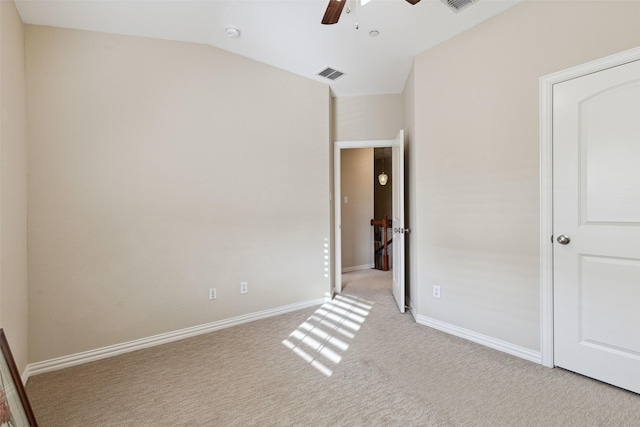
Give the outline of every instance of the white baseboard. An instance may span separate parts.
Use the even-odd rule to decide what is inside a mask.
[[[412,308],[411,312],[417,323],[472,341],[477,343],[538,364],[542,364],[542,356],[540,352],[535,351],[501,340],[488,336],[434,319],[416,314]]]
[[[26,367],[21,376],[21,379],[24,386],[26,386],[27,382],[27,381],[29,378],[30,373],[29,366],[26,366]]]
[[[405,297],[405,312],[409,312],[416,321],[416,316],[414,312],[414,308],[410,299],[406,294]]]
[[[356,271],[371,269],[375,268],[375,264],[365,264],[367,265],[363,265],[348,267],[342,268],[342,273],[346,273]]]
[[[254,321],[263,319],[315,306],[325,304],[325,298],[318,299],[284,306],[231,318],[193,327],[183,329],[98,349],[74,354],[27,365],[22,377],[25,384],[30,376],[36,375],[103,359],[138,350],[156,346],[207,333]]]

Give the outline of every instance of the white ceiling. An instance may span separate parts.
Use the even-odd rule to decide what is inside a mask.
[[[15,0],[18,10],[25,23],[207,44],[281,68],[297,74],[330,84],[334,96],[344,96],[401,93],[415,55],[510,8],[523,0],[479,0],[467,8],[455,13],[440,0],[421,0],[415,7],[403,0],[372,0],[364,6],[356,4],[357,0],[346,0],[351,13],[345,8],[338,24],[325,26],[320,23],[329,0]],[[315,75],[327,65],[346,74],[333,82]],[[228,26],[241,30],[241,36],[235,39],[227,38],[224,31]],[[371,30],[379,31],[379,36],[374,38],[368,35]]]

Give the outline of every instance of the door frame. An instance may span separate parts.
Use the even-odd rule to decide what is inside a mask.
[[[342,204],[341,187],[341,153],[343,149],[370,148],[385,148],[393,146],[395,140],[365,140],[361,141],[336,141],[334,145],[334,243],[334,267],[335,271],[334,284],[334,293],[342,293],[342,269],[341,254],[342,256],[341,237],[341,208]]]
[[[552,126],[553,112],[553,85],[634,61],[640,60],[640,47],[628,50],[548,75],[540,78],[539,86],[540,110],[540,314],[541,318],[540,333],[541,364],[548,367],[554,367],[554,316],[553,293],[553,212],[553,130]]]

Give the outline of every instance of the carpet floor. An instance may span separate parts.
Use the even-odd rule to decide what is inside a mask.
[[[640,396],[561,369],[550,369],[417,324],[409,314],[399,314],[392,296],[390,271],[364,270],[343,275],[343,292],[331,303],[107,359],[31,377],[26,388],[40,426],[81,427],[98,426],[481,426],[640,426]]]

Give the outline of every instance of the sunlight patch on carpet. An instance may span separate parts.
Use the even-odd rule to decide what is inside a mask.
[[[348,350],[350,343],[355,337],[373,307],[373,303],[354,296],[342,295],[336,295],[333,300],[325,303],[320,307],[282,342],[288,348],[306,362],[328,377],[334,373],[330,367],[337,365],[342,359],[344,353]]]

